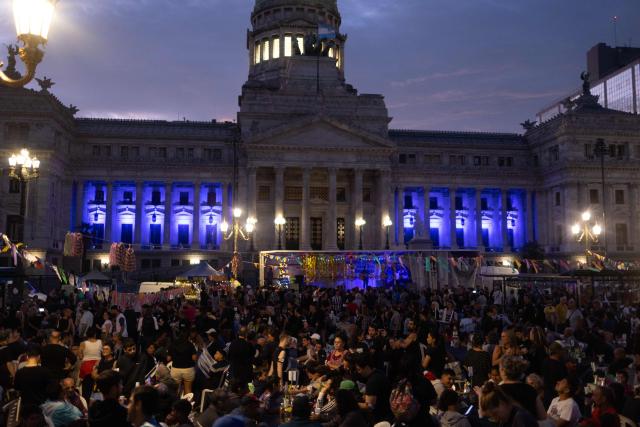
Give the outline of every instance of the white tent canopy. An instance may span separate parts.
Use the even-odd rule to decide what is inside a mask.
[[[81,281],[86,282],[101,281],[105,281],[110,282],[111,278],[98,271],[93,271],[81,277]]]
[[[205,277],[218,276],[224,273],[216,270],[209,265],[207,261],[201,261],[200,264],[192,268],[184,273],[180,274],[180,277]]]

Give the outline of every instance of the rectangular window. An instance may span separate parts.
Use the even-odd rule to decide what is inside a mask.
[[[136,146],[132,147],[131,146],[131,150],[132,158],[136,159],[139,158],[140,154],[140,148]]]
[[[427,165],[441,165],[442,161],[442,156],[440,155],[425,155],[424,158],[424,163]]]
[[[284,40],[284,56],[287,57],[291,57],[292,55],[292,36],[290,35],[285,35]]]
[[[165,147],[159,147],[158,150],[158,157],[161,158],[166,158],[167,156],[167,148]]]
[[[439,209],[438,204],[438,198],[436,197],[430,197],[429,200],[429,209],[435,210]]]
[[[479,156],[474,156],[473,161],[473,165],[476,166],[481,166],[481,157]]]
[[[407,155],[405,154],[400,154],[399,157],[399,163],[402,164],[406,164],[407,162]]]
[[[193,159],[194,157],[194,148],[188,148],[187,151],[187,158],[189,159]]]
[[[404,209],[413,209],[413,202],[412,195],[409,194],[404,196]]]
[[[111,146],[105,146],[103,147],[104,157],[110,158],[111,156]]]
[[[302,199],[302,187],[294,186],[286,186],[285,189],[285,200],[288,201],[301,201]]]
[[[363,188],[363,202],[371,202],[372,198],[372,195],[371,188]]]
[[[481,200],[481,210],[483,210],[485,211],[489,210],[488,200],[486,197],[482,197]]]
[[[273,40],[273,53],[272,55],[273,59],[278,59],[280,56],[280,41],[279,37],[275,37]]]
[[[304,39],[302,36],[298,36],[296,40],[301,54],[304,54]]]
[[[311,221],[311,240],[310,242],[312,250],[316,250],[317,251],[322,250],[322,241],[323,235],[322,218],[320,217],[312,217],[310,223]]]
[[[590,189],[589,192],[590,204],[599,204],[599,191],[596,189]]]
[[[585,153],[585,158],[588,159],[593,159],[594,157],[593,147],[592,144],[586,144],[584,145]]]
[[[463,204],[463,198],[460,196],[456,196],[455,199],[455,209],[458,210],[462,210],[464,209]]]
[[[152,202],[151,200],[152,205],[160,205],[161,203],[161,192],[158,190],[153,190],[152,193]]]
[[[132,204],[133,202],[133,192],[131,191],[124,191],[123,194],[123,200],[125,203]]]
[[[270,187],[271,186],[259,186],[258,190],[258,201],[267,202],[271,200]]]
[[[129,155],[129,148],[125,146],[122,146],[120,150],[121,157],[124,159],[128,159]]]
[[[156,147],[150,147],[149,150],[149,156],[152,158],[156,158],[158,156],[158,152]]]
[[[6,224],[6,233],[8,237],[12,239],[16,242],[21,242],[24,240],[22,223],[22,218],[18,215],[7,215]]]
[[[122,224],[121,227],[121,242],[124,243],[132,244],[133,242],[133,224]]]
[[[337,218],[337,245],[339,250],[344,250],[345,248],[346,225],[344,218]]]
[[[338,187],[337,189],[336,187],[336,201],[339,202],[346,202],[346,189],[342,187]]]
[[[259,64],[261,60],[261,46],[260,42],[258,42],[255,44],[254,51],[254,64]]]
[[[561,196],[560,192],[555,192],[555,206],[560,206],[561,204]]]
[[[178,259],[171,259],[171,266],[174,267],[179,267],[180,265],[180,260]]]
[[[554,162],[559,161],[559,146],[557,145],[549,148],[549,158],[550,162]]]
[[[205,243],[207,247],[216,248],[217,246],[217,225],[209,224],[206,225],[205,234]]]
[[[627,156],[627,148],[625,144],[621,144],[617,145],[617,158],[620,159],[625,159]]]
[[[313,201],[313,199],[318,200],[328,201],[328,188],[326,187],[311,187],[310,190],[310,197]]]
[[[178,244],[182,246],[189,246],[190,243],[189,238],[189,224],[179,224],[178,227]]]
[[[215,190],[209,190],[207,193],[207,205],[210,206],[215,206],[217,203],[217,195]]]
[[[433,246],[436,248],[440,247],[440,232],[439,228],[431,227],[430,228],[430,236]]]
[[[628,239],[627,224],[616,224],[615,228],[616,238],[616,245],[619,247],[627,246],[628,244]]]
[[[263,41],[262,50],[262,57],[263,61],[268,61],[270,58],[270,43],[268,39]]]
[[[416,164],[416,155],[414,154],[408,154],[407,157],[407,164]]]
[[[101,150],[99,149],[102,148],[98,145],[94,145],[93,148],[92,152],[94,157],[99,157],[100,155]]]
[[[299,250],[299,240],[300,222],[299,218],[295,217],[287,217],[285,227],[285,244],[287,250]]]
[[[624,205],[625,203],[625,191],[623,190],[615,190],[615,203],[618,205]]]
[[[10,178],[9,183],[9,193],[14,194],[19,194],[20,192],[20,182],[18,179],[14,178]]]
[[[176,158],[179,159],[184,159],[185,157],[185,149],[183,148],[176,148]]]
[[[182,205],[188,205],[189,203],[189,192],[185,191],[183,191],[179,193],[179,204]]]
[[[161,225],[159,224],[150,224],[149,228],[150,226],[149,232],[150,238],[149,240],[151,245],[153,245],[157,246],[161,245],[161,240],[162,236],[161,229]]]

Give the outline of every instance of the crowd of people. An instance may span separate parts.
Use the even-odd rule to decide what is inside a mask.
[[[5,307],[0,320],[0,382],[6,425],[41,426],[142,427],[329,426],[334,427],[395,426],[460,427],[493,426],[606,427],[635,426],[640,420],[640,359],[639,312],[629,303],[609,303],[606,298],[583,296],[580,302],[562,288],[547,292],[525,287],[505,294],[502,289],[454,289],[413,291],[406,288],[357,290],[305,288],[300,291],[280,288],[204,287],[197,301],[176,299],[152,306],[117,307],[98,294],[51,292],[45,302],[27,298],[20,307]]]

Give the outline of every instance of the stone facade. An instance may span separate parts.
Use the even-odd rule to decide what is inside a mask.
[[[635,258],[640,250],[639,210],[640,206],[640,117],[601,108],[577,108],[530,129],[523,135],[512,134],[394,130],[382,95],[361,94],[344,80],[346,37],[340,34],[340,17],[335,0],[257,0],[247,41],[251,63],[247,81],[242,88],[237,123],[141,121],[74,118],[73,112],[47,91],[0,88],[1,157],[26,146],[42,160],[42,175],[29,189],[24,239],[33,250],[55,262],[62,262],[61,248],[65,233],[86,224],[95,236],[88,252],[90,267],[100,267],[107,258],[109,242],[126,241],[135,245],[141,269],[163,269],[205,259],[224,264],[232,248],[218,228],[223,219],[230,223],[234,205],[258,220],[254,241],[255,250],[276,250],[278,236],[273,220],[280,215],[286,218],[283,246],[290,250],[357,250],[359,237],[355,219],[366,219],[362,239],[365,250],[384,249],[387,231],[382,222],[388,216],[394,224],[389,230],[392,249],[403,249],[416,243],[448,250],[470,250],[503,255],[521,250],[527,242],[538,242],[547,253],[565,257],[583,253],[569,230],[582,211],[590,208],[595,219],[601,220],[603,201],[607,211],[605,226],[608,254],[619,259]],[[4,168],[0,188],[0,230],[16,234],[20,196]],[[315,32],[319,24],[335,28],[337,44],[324,46],[326,55],[303,55],[304,35]],[[605,161],[606,194],[602,197],[600,161],[592,154],[597,138],[603,138],[610,149]]]

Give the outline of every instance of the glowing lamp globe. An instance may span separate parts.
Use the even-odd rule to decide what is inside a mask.
[[[41,38],[44,42],[47,40],[50,27],[54,12],[56,0],[13,0],[13,7],[14,19],[18,38],[31,37]]]
[[[593,228],[593,233],[595,236],[599,236],[602,232],[602,227],[600,225],[596,224]]]
[[[581,228],[579,224],[574,224],[571,229],[573,235],[576,235],[580,233]]]
[[[587,211],[582,214],[582,220],[586,222],[590,220],[591,218],[591,212]]]
[[[276,225],[281,226],[285,225],[286,221],[284,217],[281,215],[277,217],[274,222]]]
[[[234,218],[240,218],[242,215],[242,209],[238,208],[234,208],[233,210],[233,214]]]
[[[247,222],[247,224],[245,226],[245,230],[249,233],[253,233],[253,232],[255,229],[255,224],[251,222]]]
[[[229,224],[225,221],[223,221],[220,225],[220,230],[224,233],[226,233],[227,232],[229,228]]]
[[[383,221],[383,226],[385,227],[389,227],[393,225],[393,224],[389,216],[386,216]]]

